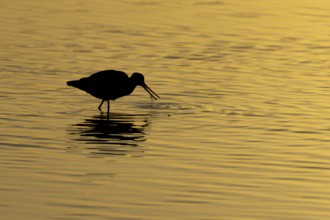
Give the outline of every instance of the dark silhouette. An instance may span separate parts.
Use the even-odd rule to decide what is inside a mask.
[[[97,155],[102,156],[111,155],[126,155],[143,156],[143,148],[139,148],[139,144],[147,140],[145,133],[145,129],[151,124],[148,120],[148,115],[139,114],[139,115],[124,114],[118,113],[112,113],[112,117],[108,120],[103,114],[90,117],[79,123],[73,125],[68,129],[68,133],[72,135],[72,140],[83,142],[89,145],[77,145],[76,149],[88,150],[91,155]]]
[[[133,73],[130,78],[126,73],[121,71],[111,70],[105,70],[92,74],[91,76],[77,80],[69,81],[68,80],[67,85],[75,87],[84,91],[88,93],[97,98],[103,99],[98,108],[100,111],[104,101],[107,101],[107,113],[109,117],[110,105],[110,100],[114,100],[121,97],[129,95],[133,92],[136,86],[141,86],[149,93],[152,98],[156,100],[160,97],[148,87],[144,81],[144,76],[140,73]]]

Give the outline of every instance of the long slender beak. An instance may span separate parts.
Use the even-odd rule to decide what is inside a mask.
[[[158,95],[145,84],[141,86],[149,93],[152,98],[156,100],[160,98]]]

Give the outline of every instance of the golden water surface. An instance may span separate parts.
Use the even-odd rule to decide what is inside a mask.
[[[61,0],[53,1],[31,0],[1,0],[0,5],[0,214],[2,220],[45,220],[115,219],[120,220],[157,220],[178,219],[182,220],[273,219],[330,219],[330,0],[291,0],[281,1],[249,0],[176,0],[162,1],[124,0],[120,1],[98,0]],[[81,78],[103,69],[117,69],[128,73],[139,72],[144,74],[148,85],[162,98],[153,102],[142,88],[138,88],[131,95],[112,102],[109,122],[97,109],[100,100],[66,85],[66,81]]]

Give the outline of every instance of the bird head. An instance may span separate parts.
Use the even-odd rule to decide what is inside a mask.
[[[143,74],[135,72],[134,72],[130,78],[134,84],[141,86],[148,92],[153,99],[158,100],[156,99],[160,98],[156,93],[147,86],[144,80],[144,78]]]
[[[131,75],[130,79],[137,85],[143,86],[145,84],[144,79],[144,78],[143,74],[136,72],[135,72]]]

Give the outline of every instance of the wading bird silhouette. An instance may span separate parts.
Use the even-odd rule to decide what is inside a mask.
[[[130,77],[125,73],[121,71],[113,70],[102,70],[104,71],[97,72],[88,77],[83,78],[76,80],[68,81],[67,84],[69,86],[75,87],[88,93],[97,98],[102,99],[102,100],[98,108],[100,111],[104,101],[107,101],[107,111],[108,117],[110,110],[110,100],[115,100],[118,98],[125,96],[130,95],[138,85],[143,87],[150,95],[152,98],[156,100],[160,97],[153,91],[148,87],[144,81],[144,76],[140,73],[134,72]]]

